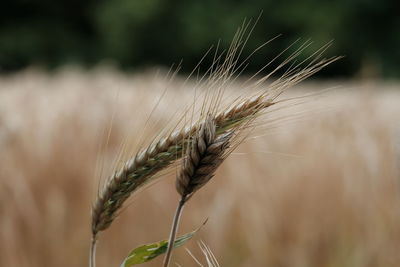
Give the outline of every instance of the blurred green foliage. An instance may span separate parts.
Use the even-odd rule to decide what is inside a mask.
[[[279,34],[283,36],[257,53],[248,69],[254,70],[259,68],[298,38],[314,40],[315,49],[334,39],[334,43],[326,55],[346,55],[345,59],[326,70],[323,74],[333,76],[349,76],[356,75],[366,69],[379,76],[388,77],[400,77],[400,7],[398,0],[339,0],[333,1],[323,0],[279,1],[265,0],[222,0],[218,1],[204,0],[88,0],[84,1],[72,0],[3,0],[0,10],[0,71],[14,71],[33,64],[51,68],[65,64],[81,64],[89,67],[106,59],[114,60],[121,68],[127,69],[160,64],[168,66],[183,59],[185,70],[191,70],[211,45],[217,43],[221,38],[221,47],[227,48],[235,31],[245,18],[257,18],[263,9],[263,14],[254,31],[244,51],[245,56],[263,43]],[[304,53],[303,58],[311,54],[311,50]]]

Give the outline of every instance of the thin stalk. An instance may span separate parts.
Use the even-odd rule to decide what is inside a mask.
[[[170,234],[167,251],[164,260],[163,267],[168,267],[171,258],[172,252],[173,249],[177,231],[180,219],[183,209],[184,205],[186,201],[186,196],[183,196],[179,202],[174,216]]]
[[[96,246],[97,240],[95,236],[93,236],[91,241],[90,248],[89,263],[89,267],[95,267],[96,265],[95,259],[96,257]]]

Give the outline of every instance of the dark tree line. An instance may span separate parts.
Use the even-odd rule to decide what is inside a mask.
[[[168,66],[183,59],[185,70],[191,70],[207,49],[221,38],[221,47],[227,48],[235,31],[245,18],[257,18],[262,9],[263,13],[243,54],[248,54],[259,45],[279,34],[283,35],[260,51],[252,60],[249,70],[258,69],[270,59],[297,39],[313,39],[315,49],[334,39],[334,43],[326,55],[345,55],[346,59],[326,70],[322,75],[356,76],[362,69],[371,67],[384,77],[400,77],[400,3],[394,0],[337,0],[333,1],[323,0],[280,1],[242,0],[111,0],[3,0],[0,9],[0,72],[19,70],[32,64],[50,68],[72,63],[90,67],[106,59],[114,60],[122,69],[128,69],[161,64]],[[310,49],[301,56],[306,58],[314,50]]]

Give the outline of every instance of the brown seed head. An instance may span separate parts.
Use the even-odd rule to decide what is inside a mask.
[[[192,194],[203,186],[213,177],[215,172],[225,158],[226,152],[229,147],[232,135],[232,132],[227,133],[217,136],[216,131],[216,125],[215,120],[211,118],[207,118],[196,135],[193,136],[184,158],[181,170],[177,177],[176,184],[176,188],[178,192],[182,197],[182,199],[188,199]]]
[[[142,150],[126,163],[125,166],[111,175],[102,191],[98,195],[92,209],[92,232],[93,236],[109,227],[117,215],[123,204],[129,197],[133,193],[147,184],[156,174],[170,166],[186,154],[185,145],[189,144],[187,148],[191,148],[191,138],[201,133],[201,125],[197,123],[179,129],[174,132],[159,139],[155,142]],[[276,102],[276,98],[287,88],[300,82],[339,58],[329,58],[318,62],[314,61],[302,69],[289,72],[275,82],[265,91],[253,98],[244,97],[237,103],[233,105],[228,109],[222,110],[215,116],[213,130],[214,145],[206,146],[212,156],[211,150],[215,148],[214,155],[219,149],[222,156],[225,151],[224,146],[228,146],[232,131],[253,120]],[[202,178],[207,181],[211,178],[216,168],[222,162],[222,158],[215,157],[214,162],[209,164],[208,171],[204,164],[195,174],[199,175],[203,171],[211,174]],[[179,183],[182,183],[182,188],[188,188],[180,192],[193,192],[205,184],[197,185],[193,182],[184,182],[190,177],[190,173],[186,174],[182,172],[182,176]],[[201,141],[199,141],[197,147],[193,149],[186,164],[188,169],[190,165],[205,163],[206,158],[202,158],[196,163],[195,152],[200,152],[206,148],[199,145]],[[208,135],[203,132],[204,141],[211,142]],[[255,83],[262,83],[270,75],[267,75]],[[214,78],[219,78],[221,74],[217,71]],[[293,58],[298,54],[296,53],[289,58]],[[281,66],[289,63],[285,61]],[[207,126],[209,131],[213,127]]]

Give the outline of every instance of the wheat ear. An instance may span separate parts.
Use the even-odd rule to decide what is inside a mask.
[[[233,131],[218,136],[216,131],[217,127],[214,118],[208,117],[201,126],[198,132],[191,138],[191,142],[188,145],[181,169],[176,180],[176,188],[181,197],[172,224],[168,247],[164,261],[164,267],[168,266],[170,261],[173,245],[175,240],[180,218],[185,204],[195,192],[205,185],[214,175],[217,169],[225,158],[227,150],[230,146],[230,142],[233,135]]]
[[[103,189],[98,196],[92,208],[92,234],[95,239],[98,232],[102,231],[108,228],[117,215],[117,212],[125,201],[132,193],[140,188],[148,182],[151,177],[155,174],[169,166],[175,161],[180,159],[184,151],[184,142],[190,142],[190,138],[200,127],[199,123],[194,124],[177,130],[153,143],[149,146],[138,153],[130,160],[118,171],[111,176]],[[250,99],[243,98],[229,109],[221,112],[215,116],[216,131],[216,135],[220,135],[227,131],[252,119],[263,111],[276,103],[275,100],[283,90],[300,82],[336,59],[324,60],[279,81],[271,86],[276,91],[269,95],[266,94],[270,91],[265,91]]]
[[[162,138],[137,154],[132,160],[128,161],[121,170],[113,174],[96,200],[92,210],[92,233],[95,238],[98,232],[108,228],[116,216],[124,201],[136,190],[147,182],[150,177],[165,168],[171,165],[171,163],[181,158],[184,148],[184,144],[190,141],[190,137],[194,135],[201,125],[198,123],[188,127],[175,131],[166,137]],[[249,119],[259,111],[275,104],[271,99],[265,100],[264,95],[251,100],[247,100],[216,116],[215,121],[215,134],[220,135]]]

